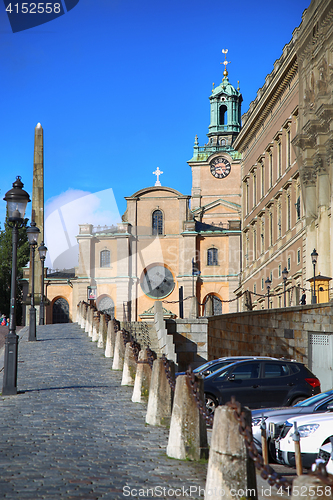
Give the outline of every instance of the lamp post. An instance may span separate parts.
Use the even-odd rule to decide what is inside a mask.
[[[315,267],[317,262],[318,254],[316,251],[316,249],[315,248],[311,254],[311,255],[313,266],[313,277],[314,275],[313,282],[313,291],[312,300],[312,304],[316,304],[317,302],[316,292],[315,283]]]
[[[18,337],[16,334],[16,291],[17,259],[18,229],[22,224],[25,214],[27,204],[30,200],[28,193],[22,189],[24,185],[18,175],[12,187],[6,194],[4,199],[7,203],[7,218],[8,224],[12,229],[12,260],[11,283],[10,313],[9,322],[9,332],[6,337],[5,345],[4,368],[2,395],[17,395],[17,370],[18,348]]]
[[[267,298],[267,303],[268,309],[270,308],[269,305],[269,296],[271,281],[268,276],[265,282],[267,290],[268,295]]]
[[[40,310],[40,314],[39,325],[44,325],[44,265],[47,251],[47,247],[45,245],[43,241],[38,249],[39,254],[42,265],[41,286],[41,293]]]
[[[31,296],[30,319],[29,326],[29,332],[28,341],[37,341],[36,334],[36,311],[34,299],[35,289],[34,285],[35,263],[35,247],[37,246],[37,242],[40,231],[35,222],[32,220],[30,227],[27,228],[27,234],[29,242],[31,249]]]
[[[284,307],[286,307],[286,283],[288,275],[289,274],[287,269],[286,266],[282,272],[284,288]]]

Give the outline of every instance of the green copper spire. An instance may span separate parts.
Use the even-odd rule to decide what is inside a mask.
[[[210,122],[208,135],[208,143],[203,147],[199,147],[197,136],[195,141],[193,159],[203,160],[215,152],[222,151],[228,152],[233,158],[237,158],[241,156],[232,147],[233,143],[241,128],[241,109],[242,97],[239,87],[239,81],[236,89],[230,82],[228,76],[227,65],[231,63],[226,58],[229,49],[223,49],[222,52],[225,56],[225,60],[220,64],[224,65],[223,77],[221,82],[217,87],[214,83],[210,97]]]

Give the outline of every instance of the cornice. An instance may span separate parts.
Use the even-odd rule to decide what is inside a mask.
[[[298,72],[298,66],[296,54],[291,41],[284,49],[284,53],[279,60],[275,62],[274,69],[272,73],[266,77],[266,84],[258,91],[257,97],[250,105],[249,110],[243,117],[243,124],[242,129],[235,141],[233,145],[238,151],[243,152],[244,150],[255,136],[262,125],[271,112],[275,105]]]

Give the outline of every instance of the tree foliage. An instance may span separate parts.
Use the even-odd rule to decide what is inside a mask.
[[[12,255],[12,229],[8,224],[7,217],[6,219],[4,229],[0,231],[0,312],[9,317],[11,285]],[[25,219],[23,223],[23,227],[19,228],[18,233],[17,262],[16,311],[16,320],[18,325],[20,325],[22,321],[22,288],[19,282],[23,275],[23,269],[28,263],[30,255],[30,250],[26,230],[28,219]]]

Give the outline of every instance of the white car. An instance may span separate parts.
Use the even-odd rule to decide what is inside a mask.
[[[285,423],[279,438],[275,441],[276,453],[276,460],[285,465],[295,467],[295,446],[293,438],[294,434],[294,422],[296,422],[300,437],[300,444],[302,463],[305,468],[310,468],[318,456],[319,450],[322,446],[330,442],[330,438],[333,437],[333,412],[300,416],[288,419]]]
[[[321,447],[319,451],[318,458],[324,461],[325,465],[326,465],[326,469],[328,473],[333,475],[333,441],[330,443],[328,443],[322,446]]]

